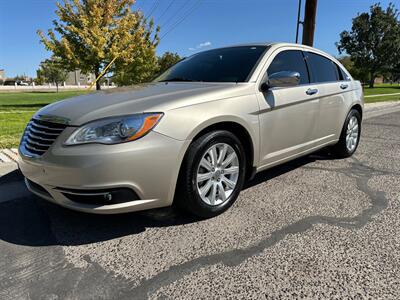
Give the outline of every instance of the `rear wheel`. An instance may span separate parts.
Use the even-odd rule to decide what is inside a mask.
[[[201,217],[213,217],[227,210],[234,202],[237,198],[243,186],[246,162],[243,148],[238,138],[230,132],[222,130],[217,130],[204,135],[195,141],[190,145],[182,166],[179,180],[177,194],[175,200],[179,206],[192,213]]]
[[[352,109],[349,113],[345,121],[341,134],[339,141],[333,148],[333,153],[338,157],[344,158],[352,156],[356,150],[358,146],[360,138],[361,132],[361,117],[360,113],[356,110]]]

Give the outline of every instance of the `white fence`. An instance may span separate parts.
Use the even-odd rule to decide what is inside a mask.
[[[0,85],[0,91],[56,91],[56,86],[53,84],[50,84],[46,85],[36,85],[22,86],[18,85],[8,86]],[[74,90],[81,90],[88,89],[90,85],[59,85],[59,91]],[[102,85],[100,89],[105,89],[114,88],[117,86],[112,86]],[[92,89],[92,91],[96,89],[95,85]]]

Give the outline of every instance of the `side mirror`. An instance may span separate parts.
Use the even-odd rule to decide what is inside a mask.
[[[291,71],[281,71],[272,74],[268,76],[268,78],[266,82],[262,84],[262,90],[266,90],[270,88],[277,87],[291,87],[299,85],[300,81],[300,74],[299,72]]]

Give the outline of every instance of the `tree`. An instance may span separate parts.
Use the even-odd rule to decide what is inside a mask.
[[[68,71],[64,69],[62,65],[60,60],[54,57],[51,58],[46,60],[40,63],[39,71],[38,69],[37,72],[38,77],[42,78],[43,82],[47,82],[54,83],[56,84],[57,92],[58,94],[58,88],[59,84],[65,81],[67,77],[68,73]]]
[[[166,52],[160,57],[158,57],[158,73],[160,74],[167,70],[169,68],[174,65],[182,59],[177,53],[167,52]]]
[[[113,77],[113,82],[119,85],[130,85],[139,83],[146,82],[152,79],[157,70],[157,58],[153,50],[149,49],[145,52],[145,48],[142,52],[140,61],[139,58],[129,64],[121,65],[117,65],[117,71]]]
[[[113,77],[113,81],[119,85],[128,85],[146,82],[153,79],[157,75],[163,72],[175,64],[182,59],[177,53],[166,52],[160,57],[155,58],[154,56],[150,55],[147,57],[148,62],[146,65],[140,64],[130,64],[123,68],[120,68],[119,72]]]
[[[352,27],[351,31],[343,31],[340,35],[340,40],[336,45],[340,53],[345,52],[350,55],[355,67],[361,70],[369,72],[369,86],[373,87],[376,76],[380,73],[386,72],[391,69],[398,60],[398,54],[400,51],[400,25],[398,20],[399,14],[397,10],[392,3],[384,11],[379,3],[371,6],[369,13],[362,13],[353,19]]]
[[[45,79],[42,73],[42,71],[43,70],[40,69],[36,70],[36,79],[35,77],[33,81],[34,81],[35,85],[44,85],[45,83]]]
[[[48,30],[47,37],[42,31],[38,31],[41,41],[47,49],[53,52],[56,57],[60,58],[61,63],[69,70],[79,69],[84,73],[94,73],[96,77],[105,76],[100,72],[116,57],[114,65],[109,71],[115,73],[129,65],[134,65],[141,69],[146,69],[146,65],[152,63],[151,56],[155,57],[155,49],[159,41],[159,26],[155,30],[153,20],[147,21],[140,11],[132,12],[131,7],[136,0],[64,0],[62,5],[58,3],[56,13],[59,19],[53,21],[54,29]],[[100,90],[100,84],[96,83],[96,89]],[[56,33],[60,36],[58,40]]]
[[[397,54],[399,54],[399,58],[397,64],[396,63],[390,74],[390,78],[392,82],[400,82],[400,53]]]
[[[18,81],[25,81],[27,80],[27,76],[25,75],[15,75],[17,76],[13,77],[13,80]]]
[[[360,69],[355,66],[353,61],[352,61],[350,56],[342,56],[344,57],[339,57],[338,59],[345,68],[349,71],[353,78],[354,78],[362,82],[363,83],[367,82],[369,77],[368,71],[367,71],[364,69]]]

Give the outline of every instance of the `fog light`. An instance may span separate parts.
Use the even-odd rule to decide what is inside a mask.
[[[117,188],[106,190],[83,190],[60,188],[55,188],[60,192],[67,198],[72,201],[80,203],[84,203],[94,205],[111,205],[116,204],[123,203],[140,199],[136,193],[132,190],[128,188]]]
[[[104,199],[107,201],[111,201],[113,197],[112,198],[112,194],[108,193],[106,194],[104,194]]]

